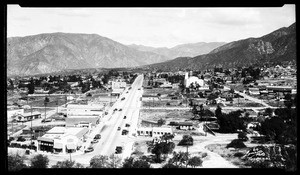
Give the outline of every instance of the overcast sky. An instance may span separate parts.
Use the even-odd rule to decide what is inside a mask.
[[[102,36],[107,37],[123,44],[139,44],[156,47],[172,47],[179,44],[202,42],[227,42],[254,37],[259,37],[282,27],[287,27],[295,22],[295,5],[287,5],[277,8],[177,8],[22,8],[17,5],[7,5],[7,37],[33,35],[43,33],[63,32],[70,33],[77,33],[98,34]]]

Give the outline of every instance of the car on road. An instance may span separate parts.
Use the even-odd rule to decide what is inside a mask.
[[[94,151],[94,148],[93,147],[89,147],[84,151],[85,153]]]
[[[141,88],[138,88],[138,90],[141,90]]]
[[[133,87],[129,87],[129,91],[131,88]]]
[[[44,123],[47,122],[51,122],[53,120],[49,118],[46,119],[44,119],[40,122]]]
[[[129,91],[125,92],[128,93],[128,92]]]
[[[96,134],[94,138],[94,140],[97,139],[101,139],[101,135],[100,134]]]
[[[130,127],[130,124],[125,124],[125,127]]]
[[[126,119],[126,117],[125,115],[123,119]]]
[[[122,153],[123,148],[121,146],[117,146],[115,152],[117,154],[118,154]]]
[[[122,111],[122,108],[120,108],[119,111]]]
[[[95,144],[93,143],[98,143],[98,140],[96,139],[92,140],[91,143],[92,143]]]
[[[124,97],[122,98],[120,99],[123,100],[126,98]]]
[[[118,129],[118,131],[121,130],[121,127],[118,127],[117,131]]]
[[[127,135],[129,131],[124,129],[122,132],[122,135]]]

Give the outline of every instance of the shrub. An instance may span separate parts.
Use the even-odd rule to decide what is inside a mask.
[[[225,147],[228,148],[230,147],[235,148],[244,148],[247,146],[243,143],[244,142],[238,139],[235,139],[230,142],[232,143],[230,143]]]
[[[27,140],[23,137],[21,136],[19,136],[17,140],[18,141],[22,142]]]
[[[236,157],[241,157],[245,154],[241,152],[237,152],[233,155]]]
[[[238,139],[244,141],[248,141],[249,140],[247,136],[247,133],[245,132],[240,132],[238,135]]]

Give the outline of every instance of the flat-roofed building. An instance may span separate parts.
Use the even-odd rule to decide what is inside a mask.
[[[170,127],[139,127],[137,130],[137,135],[139,136],[143,136],[158,137],[163,136],[165,134],[173,134],[172,128]]]
[[[94,127],[98,124],[100,119],[103,115],[104,114],[105,106],[102,104],[68,104],[67,109],[66,127],[87,127],[90,129]]]
[[[38,137],[38,146],[37,150],[40,151],[44,151],[56,153],[69,153],[78,151],[82,145],[84,141],[84,136],[88,133],[88,129],[86,128],[70,127],[55,127],[47,131],[42,137]]]

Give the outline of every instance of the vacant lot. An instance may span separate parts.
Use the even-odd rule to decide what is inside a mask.
[[[167,89],[161,88],[155,88],[151,89],[144,89],[144,95],[157,95],[158,93],[162,95],[170,94],[174,93],[178,91],[178,89],[171,89],[165,88]]]
[[[188,110],[175,110],[177,109],[171,110],[156,110],[146,109],[142,109],[140,113],[139,122],[140,123],[141,123],[141,120],[157,121],[161,118],[165,120],[167,125],[170,121],[174,121],[178,122],[188,120],[191,118],[192,118],[193,114]]]
[[[144,108],[151,107],[149,108],[154,107],[186,107],[186,103],[184,101],[180,100],[163,99],[159,100],[160,99],[156,99],[146,98],[148,99],[143,99],[142,103],[142,107],[146,107]]]

